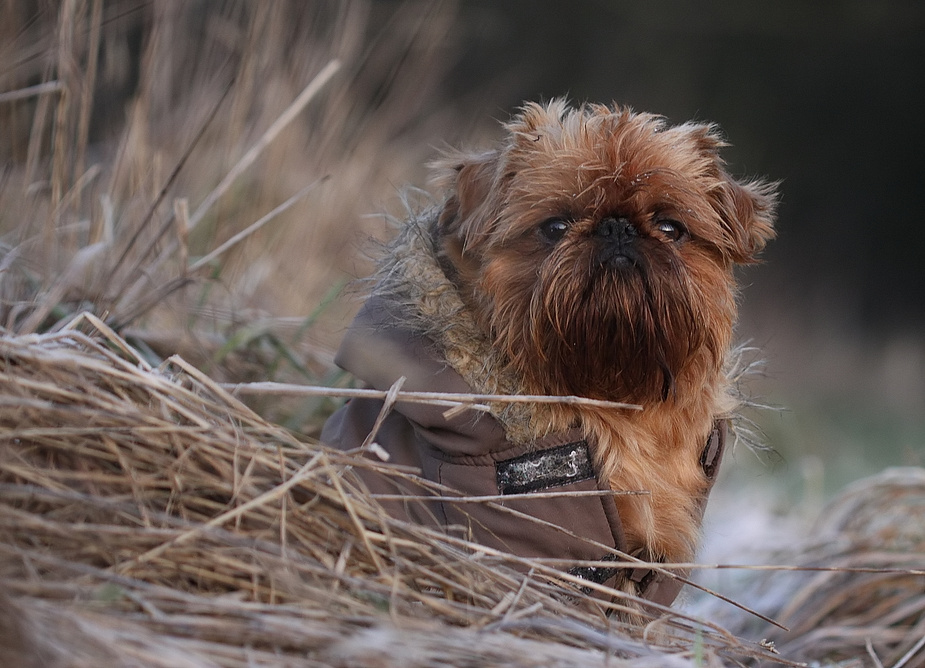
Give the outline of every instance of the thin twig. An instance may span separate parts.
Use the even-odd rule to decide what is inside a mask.
[[[256,232],[269,222],[290,208],[297,202],[331,177],[327,175],[308,185],[240,232],[236,234],[206,255],[202,257],[188,267],[187,272],[192,273],[206,266],[225,252]],[[192,225],[192,221],[187,221],[185,231],[187,235]]]
[[[261,137],[226,175],[223,179],[203,201],[192,215],[189,222],[189,230],[194,229],[205,216],[218,199],[224,194],[237,179],[257,158],[273,140],[302,110],[316,95],[341,67],[340,61],[336,59],[331,59],[303,90],[300,94],[264,133]]]
[[[58,75],[63,85],[55,113],[52,159],[52,175],[51,182],[53,207],[57,208],[69,180],[70,164],[68,150],[71,146],[70,142],[71,118],[71,104],[76,101],[76,81],[77,75],[74,49],[75,25],[78,6],[75,0],[64,0],[60,6],[56,44]],[[53,226],[58,222],[51,217],[47,222],[45,239],[49,244],[53,238]]]
[[[872,640],[868,637],[865,642],[866,649],[869,655],[874,663],[875,668],[884,668],[884,667],[872,644]]]
[[[366,449],[372,444],[383,424],[391,412],[399,394],[401,388],[406,380],[406,377],[400,376],[392,385],[389,389],[373,425],[360,447],[360,449]]]
[[[925,576],[925,570],[894,568],[836,567],[838,566],[820,567],[767,564],[761,565],[725,564],[672,562],[648,562],[637,560],[633,563],[640,568],[656,568],[668,570],[738,570],[761,571],[806,572],[856,573]],[[540,562],[560,565],[571,563],[570,559],[536,558]],[[613,563],[604,561],[587,561],[582,564],[592,567],[606,567]]]
[[[126,260],[130,252],[138,241],[140,236],[150,222],[172,185],[176,180],[187,161],[215,118],[225,99],[233,88],[235,78],[232,78],[200,127],[187,147],[152,203],[149,207],[145,216],[136,228],[122,253],[114,264],[109,270],[110,279],[114,278],[116,274]],[[170,226],[171,221],[166,221],[155,235],[146,250],[142,252],[130,274],[138,273],[142,264],[147,258]]]
[[[59,81],[50,81],[44,83],[3,93],[0,93],[0,103],[11,102],[32,97],[58,92],[64,90],[64,85]]]
[[[642,410],[640,405],[593,399],[578,396],[474,394],[407,391],[397,393],[397,400],[418,403],[446,406],[454,406],[464,404],[478,410],[488,410],[487,403],[524,403],[573,405],[604,408],[618,408],[632,410]],[[270,382],[255,382],[253,383],[224,383],[219,385],[234,394],[245,394],[309,396],[323,396],[341,398],[362,398],[385,399],[389,392],[379,390],[355,388],[337,388]]]
[[[919,640],[892,668],[901,668],[917,654],[925,645],[925,634]]]
[[[75,168],[74,174],[82,174],[84,170],[85,157],[88,140],[94,87],[96,82],[98,61],[101,41],[102,9],[102,0],[92,0],[92,4],[89,18],[90,24],[89,38],[87,50],[87,64],[81,83],[79,114],[77,128]],[[76,210],[80,209],[80,190],[74,204]]]
[[[571,491],[522,493],[514,497],[510,495],[456,496],[439,496],[396,494],[371,494],[370,497],[379,501],[393,501],[397,500],[447,502],[458,503],[478,503],[511,501],[513,497],[519,500],[530,500],[567,497],[571,498],[613,496],[626,496],[647,495],[651,493],[643,490],[628,490],[624,491],[604,490],[575,490]],[[604,564],[590,564],[599,566]]]

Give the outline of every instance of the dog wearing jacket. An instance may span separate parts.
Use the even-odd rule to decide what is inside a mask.
[[[438,164],[438,183],[446,193],[441,205],[408,219],[380,265],[374,289],[342,343],[337,362],[371,387],[385,389],[405,375],[405,389],[490,394],[567,395],[638,405],[638,410],[600,404],[492,404],[489,414],[462,413],[446,418],[442,408],[399,402],[376,435],[394,462],[419,467],[425,477],[470,495],[510,495],[504,505],[539,519],[535,524],[489,506],[434,504],[422,513],[401,502],[386,505],[395,516],[464,529],[471,540],[524,556],[597,561],[627,554],[646,562],[688,562],[694,557],[703,511],[724,448],[726,424],[740,405],[730,373],[737,305],[736,265],[754,263],[773,232],[776,191],[771,183],[733,179],[718,153],[725,144],[714,126],[694,123],[670,126],[660,117],[614,106],[586,105],[575,108],[560,100],[527,105],[507,124],[504,140],[489,151],[451,155]],[[576,568],[574,573],[669,605],[681,587],[678,580],[653,569]],[[359,446],[371,429],[382,402],[354,398],[327,422],[322,441],[345,449]],[[563,495],[540,499],[517,496],[545,490],[613,490],[614,495]],[[396,491],[385,478],[369,481],[373,491]]]

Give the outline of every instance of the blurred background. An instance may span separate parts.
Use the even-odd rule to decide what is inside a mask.
[[[813,508],[849,480],[894,464],[925,465],[925,228],[917,207],[925,181],[925,4],[915,0],[647,2],[529,0],[436,2],[397,0],[185,0],[6,0],[0,8],[0,323],[13,332],[55,330],[84,308],[99,314],[157,361],[177,352],[219,379],[343,383],[330,358],[358,300],[350,281],[368,274],[375,241],[393,233],[389,218],[428,201],[426,164],[448,146],[476,147],[489,141],[521,101],[566,96],[575,101],[610,101],[665,115],[671,122],[713,121],[733,144],[725,153],[733,174],[780,180],[779,238],[769,246],[763,265],[744,270],[740,337],[761,349],[766,371],[750,385],[757,400],[774,407],[752,415],[772,452],[755,457],[741,449],[732,454],[733,487],[768,489],[776,509]],[[258,407],[295,429],[313,434],[331,405],[315,400]],[[287,109],[334,60],[337,70],[282,124]],[[311,183],[317,186],[257,231],[250,225]],[[228,250],[202,263],[197,261],[227,241]]]

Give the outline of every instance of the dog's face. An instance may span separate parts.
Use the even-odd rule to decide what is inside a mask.
[[[702,383],[705,372],[718,370],[729,345],[735,313],[734,264],[752,262],[773,234],[774,191],[768,184],[735,182],[724,170],[718,151],[723,144],[711,126],[688,124],[670,128],[658,117],[598,106],[570,110],[562,101],[529,106],[506,127],[509,134],[502,148],[483,154],[459,156],[446,162],[450,195],[436,226],[442,260],[480,325],[533,389],[550,394],[571,394],[648,404],[672,399],[689,390],[684,383]]]

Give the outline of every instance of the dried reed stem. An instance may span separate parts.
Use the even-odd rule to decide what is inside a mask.
[[[60,92],[64,87],[61,81],[49,81],[43,83],[12,91],[0,93],[0,103],[7,103],[26,99],[37,96]]]
[[[90,125],[94,87],[96,82],[98,59],[101,41],[102,15],[102,0],[92,0],[89,21],[89,40],[87,46],[87,62],[81,83],[80,100],[80,110],[77,127],[76,148],[74,159],[74,173],[79,175],[83,173]],[[80,191],[78,189],[74,204],[75,211],[80,209]]]
[[[572,396],[532,395],[502,395],[399,391],[396,396],[397,400],[443,406],[453,406],[462,405],[476,410],[489,411],[488,403],[532,403],[545,404],[552,403],[633,410],[641,410],[641,406],[630,404]],[[335,388],[271,382],[222,384],[222,387],[234,394],[247,395],[270,395],[321,396],[345,398],[363,398],[384,399],[388,398],[388,391],[354,388]]]
[[[246,169],[248,169],[264,150],[325,86],[342,66],[338,59],[331,59],[294,100],[225,176],[219,184],[209,193],[190,218],[189,225],[190,230],[194,229],[202,220],[212,207]]]
[[[308,185],[240,232],[236,234],[189,266],[187,272],[193,273],[208,265],[227,251],[246,239],[281,214],[289,209],[296,203],[320,185],[329,179],[329,176],[324,176]],[[191,221],[187,220],[185,226],[185,231],[187,235],[192,225]]]

